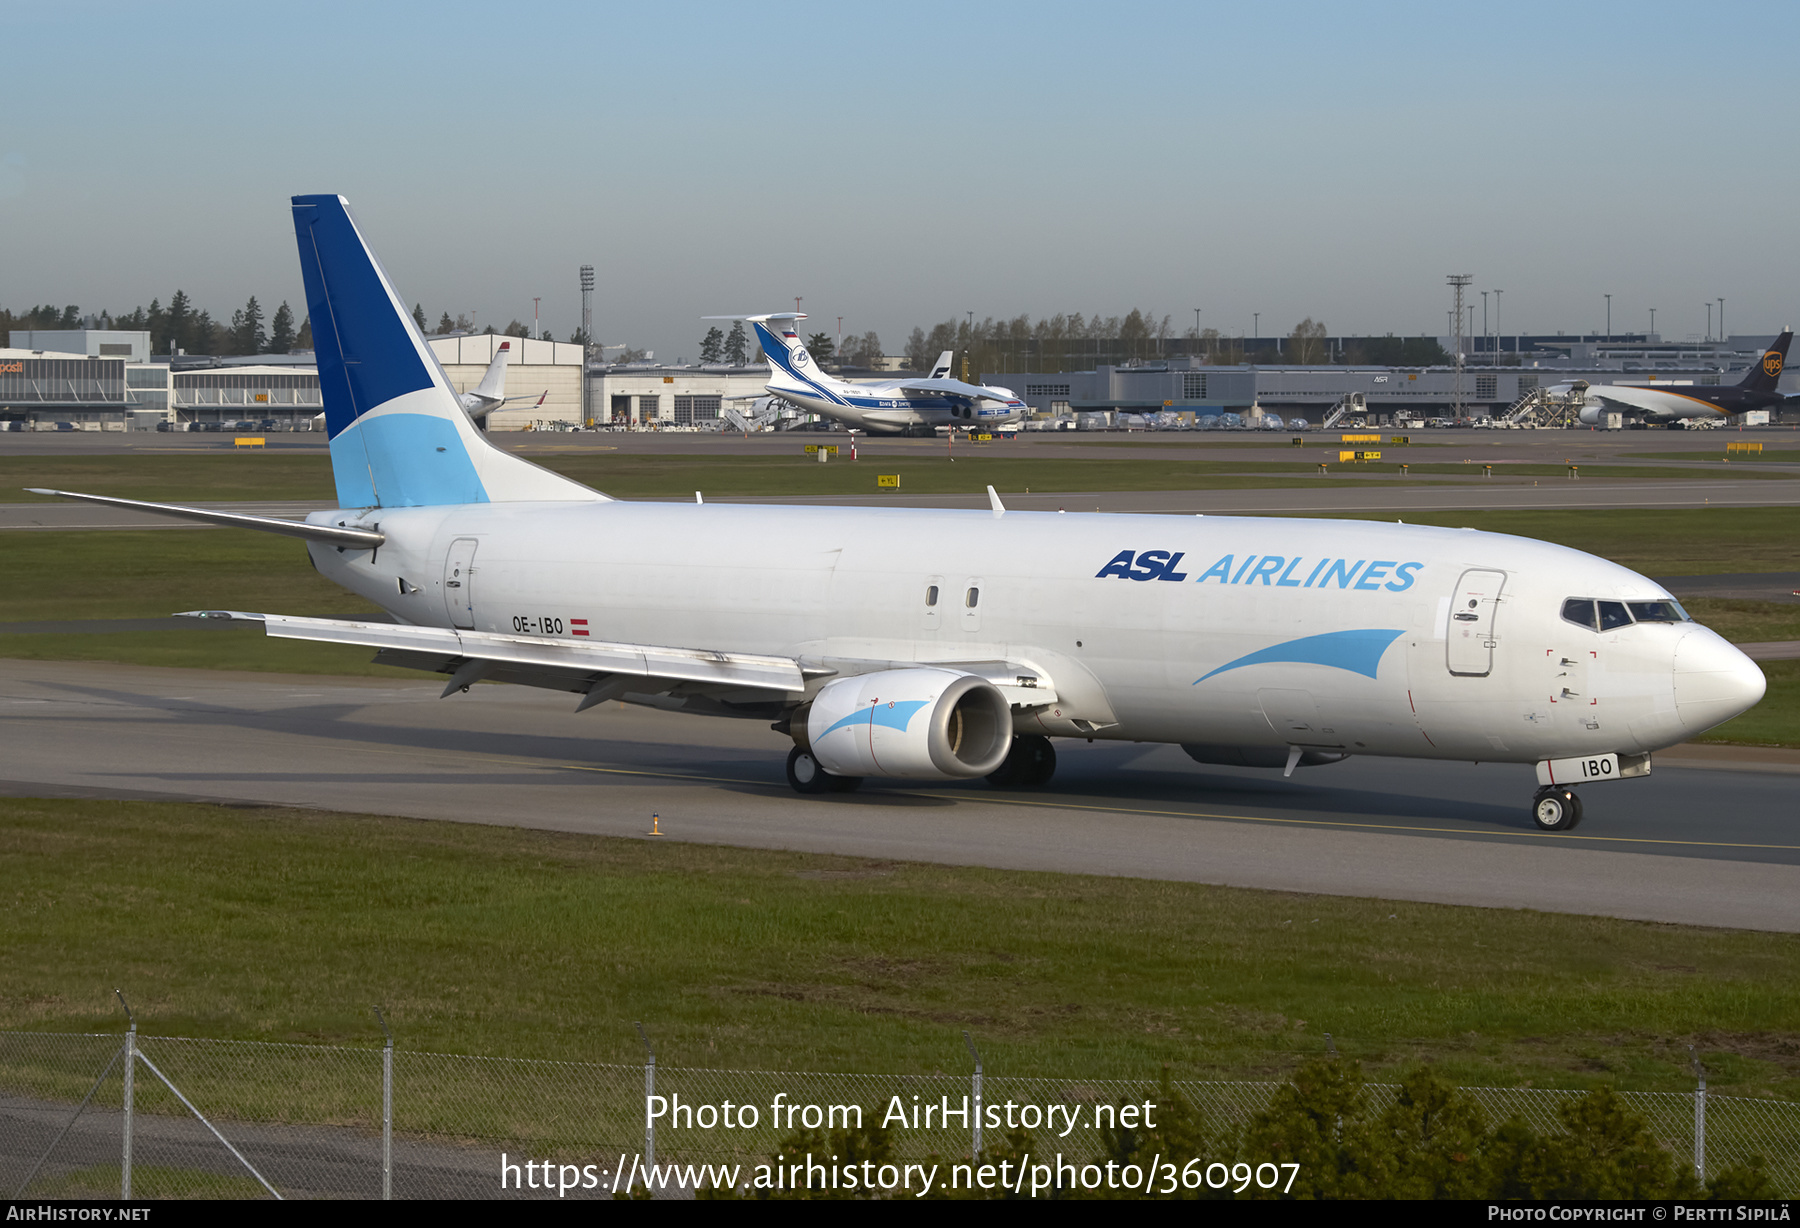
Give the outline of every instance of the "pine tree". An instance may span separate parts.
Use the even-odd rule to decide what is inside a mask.
[[[703,364],[708,363],[716,364],[723,360],[724,333],[715,325],[709,329],[700,343],[700,360]]]
[[[270,353],[285,354],[294,347],[294,328],[291,310],[287,302],[283,301],[273,317],[267,349]]]
[[[747,335],[742,321],[736,321],[725,340],[724,353],[725,360],[735,366],[746,366]]]
[[[193,315],[190,303],[184,291],[178,289],[165,312],[165,333],[171,355],[190,346]]]
[[[268,340],[263,323],[263,311],[255,296],[251,296],[244,308],[234,312],[229,330],[228,346],[233,353],[241,355],[258,354],[266,348]]]
[[[443,335],[448,334],[454,330],[456,325],[446,310],[442,315],[435,331],[439,335]]]
[[[421,333],[425,332],[427,328],[427,321],[422,309],[422,304],[416,302],[412,317]]]
[[[311,351],[315,349],[310,324],[310,315],[304,319],[299,333],[295,341],[293,349],[301,351]]]

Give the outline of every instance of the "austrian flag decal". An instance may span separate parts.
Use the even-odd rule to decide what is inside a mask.
[[[588,620],[571,618],[570,622],[572,636],[585,637],[589,636],[588,624]]]

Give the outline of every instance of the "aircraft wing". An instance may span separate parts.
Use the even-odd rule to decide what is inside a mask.
[[[454,629],[219,610],[189,611],[175,616],[261,623],[269,637],[358,645],[378,650],[378,662],[450,675],[446,696],[483,678],[585,694],[581,708],[626,694],[658,694],[684,684],[792,694],[804,692],[808,679],[916,667],[921,662],[842,658],[813,660],[808,666],[795,658],[661,646],[505,634]],[[1038,668],[1011,660],[929,661],[931,665],[985,677],[1016,707],[1035,708],[1059,702],[1053,682]]]
[[[626,683],[613,693],[641,690],[628,684],[641,679],[667,682],[699,682],[784,692],[804,691],[804,674],[797,662],[790,658],[658,646],[548,638],[427,627],[229,611],[194,611],[178,616],[263,622],[267,636],[359,645],[443,663],[429,666],[412,659],[403,663],[457,674],[455,688],[498,671],[557,675],[561,681],[537,683],[569,690],[589,690],[584,683],[616,678]],[[464,665],[486,664],[463,675]]]
[[[897,385],[900,392],[962,397],[973,400],[984,399],[1005,403],[1014,399],[992,389],[973,385],[959,380],[947,378],[929,378],[902,381]]]

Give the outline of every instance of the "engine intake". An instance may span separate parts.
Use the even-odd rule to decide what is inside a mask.
[[[994,772],[1006,757],[1013,740],[1012,710],[999,689],[984,678],[952,670],[922,667],[860,675],[828,682],[813,699],[806,720],[806,734],[812,755],[825,770],[835,775],[925,779],[973,778]]]

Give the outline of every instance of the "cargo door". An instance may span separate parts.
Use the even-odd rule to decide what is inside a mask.
[[[448,553],[444,575],[444,592],[447,612],[454,628],[474,629],[473,602],[473,562],[478,542],[472,538],[459,538],[453,542]]]
[[[1447,663],[1449,672],[1456,676],[1484,677],[1491,673],[1496,637],[1497,612],[1505,580],[1505,572],[1485,569],[1470,569],[1463,573],[1451,602],[1446,625]]]

